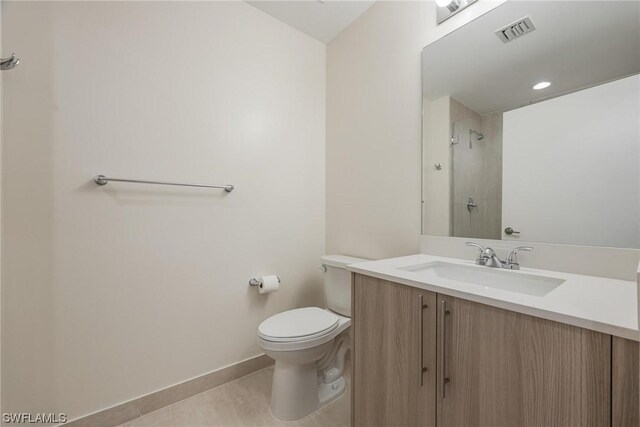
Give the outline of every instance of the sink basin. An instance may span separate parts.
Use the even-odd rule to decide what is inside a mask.
[[[555,278],[494,268],[469,266],[437,261],[401,267],[397,269],[415,273],[425,279],[435,276],[441,278],[483,287],[504,290],[511,292],[535,296],[544,296],[562,284],[566,280]]]

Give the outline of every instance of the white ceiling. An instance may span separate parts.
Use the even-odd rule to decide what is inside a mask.
[[[344,29],[354,21],[372,5],[375,1],[350,1],[328,0],[322,1],[312,0],[280,1],[261,0],[246,2],[281,21],[326,44],[332,40]]]
[[[564,1],[556,2],[522,1],[509,1],[425,48],[422,55],[424,96],[428,99],[436,99],[448,94],[480,114],[507,110],[640,72],[640,3],[636,1]],[[495,31],[526,16],[530,17],[536,27],[534,31],[505,44],[495,35]],[[544,80],[554,83],[546,90],[534,91],[531,86]]]

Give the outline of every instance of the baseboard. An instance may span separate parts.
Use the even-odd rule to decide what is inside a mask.
[[[114,427],[166,406],[172,404],[244,376],[269,366],[275,362],[264,354],[234,364],[201,376],[115,406],[77,419],[64,424],[65,427]]]

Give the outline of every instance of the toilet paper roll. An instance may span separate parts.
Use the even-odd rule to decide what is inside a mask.
[[[279,278],[275,275],[267,275],[269,276],[264,276],[260,278],[261,284],[257,287],[260,294],[272,293],[279,289]]]

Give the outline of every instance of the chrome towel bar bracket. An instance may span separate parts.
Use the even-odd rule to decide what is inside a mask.
[[[106,185],[109,181],[120,182],[147,184],[165,185],[176,186],[194,187],[207,188],[212,188],[223,189],[229,193],[235,189],[234,185],[217,185],[197,184],[179,183],[159,181],[129,179],[107,177],[103,175],[96,175],[93,179],[96,184],[101,186]]]
[[[15,53],[13,53],[11,57],[7,58],[0,58],[0,70],[4,71],[5,70],[10,70],[16,67],[20,62],[21,61],[17,58]]]

